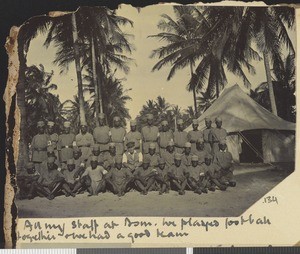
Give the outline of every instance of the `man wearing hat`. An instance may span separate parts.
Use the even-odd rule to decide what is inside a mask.
[[[186,166],[187,167],[191,165],[191,161],[192,155],[191,150],[192,144],[190,142],[186,142],[184,148],[184,150],[182,156],[182,164]]]
[[[216,126],[217,127],[212,129],[210,135],[211,135],[212,149],[212,153],[214,154],[218,152],[219,150],[219,143],[221,140],[225,140],[227,136],[227,131],[223,128],[222,127],[222,120],[220,117],[216,117],[215,122]]]
[[[25,170],[20,170],[17,175],[17,182],[19,190],[19,198],[22,199],[31,199],[35,197],[37,190],[37,181],[39,177],[39,173],[35,170],[35,166],[33,162],[28,162],[25,167]]]
[[[168,122],[165,120],[164,119],[161,123],[161,130],[159,134],[158,140],[159,150],[160,151],[160,155],[163,156],[163,153],[165,153],[169,142],[172,141],[173,141],[173,134],[172,130],[169,129]]]
[[[149,190],[152,186],[154,184],[155,180],[154,176],[159,173],[156,170],[151,167],[150,166],[150,161],[149,157],[145,156],[144,157],[142,166],[137,169],[134,173],[135,183],[137,187],[137,190],[141,192],[141,194],[146,195],[147,195]]]
[[[219,168],[219,166],[211,161],[213,158],[211,154],[207,154],[205,157],[205,163],[201,165],[202,169],[202,172],[204,172],[207,182],[207,185],[206,185],[210,191],[215,191],[215,187],[217,186],[220,190],[225,191],[227,187],[226,186],[226,185],[220,182],[220,177],[221,179]]]
[[[66,182],[69,186],[73,193],[75,194],[81,186],[81,184],[77,175],[76,174],[76,166],[74,160],[75,159],[69,159],[67,162],[67,168],[62,171],[62,173],[64,177]]]
[[[128,192],[130,188],[130,184],[134,181],[133,175],[129,167],[123,167],[122,159],[119,155],[116,159],[115,164],[107,174],[106,173],[105,179],[108,186],[112,192],[120,197],[120,196],[124,196],[126,192]]]
[[[39,121],[37,124],[38,133],[33,138],[31,143],[32,155],[32,161],[35,165],[35,168],[39,173],[40,169],[40,165],[43,161],[47,160],[47,149],[49,137],[45,132],[45,125],[43,121]]]
[[[177,153],[182,154],[185,146],[186,142],[188,142],[188,134],[184,129],[183,123],[184,123],[182,119],[178,119],[177,122],[177,129],[174,133],[174,136],[175,150]]]
[[[214,159],[214,163],[219,167],[219,169],[221,176],[221,182],[226,184],[228,186],[235,187],[236,185],[236,181],[234,180],[233,171],[233,159],[232,155],[227,149],[226,141],[225,140],[221,140],[219,144],[219,151],[215,153]]]
[[[75,140],[75,135],[72,133],[70,133],[70,127],[71,123],[67,121],[62,125],[64,126],[63,133],[59,135],[58,140],[57,146],[59,153],[59,157],[61,164],[65,164],[63,165],[61,165],[63,168],[67,161],[68,160],[73,158],[73,143]]]
[[[86,166],[90,166],[91,159],[94,155],[95,156],[98,158],[98,164],[101,165],[99,164],[103,163],[103,155],[100,154],[100,145],[98,144],[94,144],[92,147],[92,152],[88,159],[86,163]]]
[[[126,147],[129,142],[134,142],[134,150],[136,150],[138,152],[142,151],[141,150],[141,144],[142,136],[140,132],[138,131],[137,130],[137,124],[136,120],[131,120],[130,123],[130,130],[125,136],[125,145]]]
[[[110,129],[105,123],[105,115],[104,113],[100,113],[99,116],[99,126],[96,127],[93,132],[93,136],[96,143],[99,144],[100,148],[100,152],[109,150],[108,149],[108,145],[110,141]]]
[[[57,133],[54,130],[54,125],[55,125],[53,121],[48,121],[47,124],[47,133],[49,136],[48,147],[52,147],[54,151],[55,155],[57,159],[58,161],[59,159],[58,151],[57,149],[58,137],[59,137]]]
[[[141,153],[139,151],[135,150],[135,142],[133,141],[128,141],[126,145],[127,148],[124,154],[123,155],[123,165],[127,168],[128,168],[133,172],[139,167],[143,159],[143,157]]]
[[[208,117],[205,118],[205,123],[206,127],[203,131],[203,136],[204,148],[207,153],[211,153],[212,151],[212,145],[211,136],[211,132],[213,128],[212,127],[212,120]]]
[[[60,163],[57,157],[57,154],[54,149],[53,146],[48,146],[47,149],[47,157],[54,157],[55,159],[55,163],[59,168],[60,170]]]
[[[144,155],[144,157],[148,157],[150,161],[150,167],[156,167],[158,166],[158,162],[160,157],[157,153],[156,148],[157,145],[154,143],[150,143],[149,148],[149,153]]]
[[[105,190],[105,182],[104,177],[107,172],[102,166],[98,165],[98,157],[96,156],[92,156],[91,159],[90,166],[87,167],[82,175],[82,177],[89,176],[89,177],[91,181],[91,185],[88,187],[89,195],[87,196],[98,195],[99,192],[104,192]]]
[[[156,181],[160,186],[159,196],[160,195],[162,195],[164,193],[168,193],[170,189],[170,182],[169,177],[168,175],[170,171],[168,167],[164,158],[159,158],[159,160],[157,170],[158,174],[154,176]]]
[[[184,195],[185,193],[185,189],[187,184],[187,180],[185,174],[187,169],[186,169],[185,165],[183,165],[181,161],[182,159],[182,154],[176,153],[174,157],[174,164],[170,167],[170,171],[168,174],[169,178],[170,176],[171,181],[174,185],[176,190],[178,190],[179,195]]]
[[[143,127],[141,131],[143,143],[143,154],[145,154],[149,153],[149,147],[150,143],[154,143],[155,144],[157,148],[156,147],[157,152],[159,150],[158,146],[157,141],[159,135],[159,131],[158,127],[153,125],[153,114],[148,114],[147,117],[147,125]]]
[[[187,181],[189,186],[195,193],[199,194],[203,193],[201,192],[207,193],[207,180],[205,180],[205,175],[203,171],[203,167],[201,167],[198,163],[199,159],[198,156],[194,155],[193,155],[191,159],[191,164],[187,169],[186,176],[187,174]]]
[[[51,198],[54,198],[60,191],[64,191],[66,194],[66,196],[76,196],[72,192],[69,186],[66,182],[64,177],[62,173],[57,170],[58,167],[55,163],[55,158],[53,157],[48,157],[46,167],[43,171],[42,169],[40,176],[38,180],[38,183],[49,191],[50,191]]]
[[[103,165],[105,169],[109,171],[113,166],[114,166],[116,157],[120,157],[121,156],[117,156],[116,151],[116,147],[115,143],[111,143],[113,142],[109,143],[109,151],[103,155]]]
[[[164,158],[166,162],[166,165],[169,167],[173,165],[174,163],[175,149],[175,145],[173,141],[169,141],[166,149],[166,152],[162,154],[162,158]]]
[[[115,116],[113,120],[114,120],[114,126],[115,127],[111,128],[111,142],[115,143],[116,149],[116,154],[120,156],[122,156],[124,152],[124,143],[126,132],[125,128],[121,126],[121,120],[119,116]]]
[[[87,161],[89,157],[92,153],[92,147],[94,144],[94,139],[92,134],[88,132],[88,128],[86,123],[84,122],[83,122],[80,127],[80,132],[76,135],[75,142],[76,140],[76,145],[80,148],[82,153],[82,157],[84,161]]]
[[[198,139],[196,143],[196,152],[195,150],[194,155],[198,156],[199,160],[199,165],[203,164],[205,160],[205,156],[209,153],[205,150],[205,146],[204,141],[203,139]]]
[[[199,124],[197,119],[193,119],[192,126],[193,130],[189,131],[188,134],[188,140],[191,144],[191,153],[194,154],[196,150],[196,144],[197,140],[202,139],[203,139],[203,132],[199,130],[198,129]]]

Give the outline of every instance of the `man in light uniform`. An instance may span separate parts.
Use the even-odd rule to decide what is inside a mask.
[[[94,139],[91,133],[88,132],[87,124],[85,122],[81,124],[80,131],[76,136],[75,141],[76,139],[76,145],[80,148],[82,153],[82,157],[84,161],[88,161],[87,160],[91,154],[92,149],[91,148],[94,144]]]
[[[159,132],[158,142],[160,154],[160,156],[163,156],[163,153],[166,153],[166,149],[170,141],[173,141],[173,134],[172,130],[169,129],[168,122],[165,120],[161,122],[162,129],[160,133]]]
[[[130,131],[126,134],[125,139],[125,145],[126,147],[129,142],[134,142],[134,150],[139,153],[141,150],[141,144],[142,136],[140,132],[138,131],[137,130],[137,124],[136,120],[131,120],[130,123]]]
[[[108,145],[110,141],[110,129],[105,123],[105,115],[104,113],[100,113],[99,116],[99,126],[96,127],[93,132],[93,136],[95,141],[95,143],[99,144],[101,153],[102,152],[105,151],[108,151]]]
[[[145,154],[149,153],[149,147],[150,143],[155,143],[157,152],[159,150],[157,142],[159,131],[158,127],[153,125],[153,114],[148,114],[147,117],[147,125],[143,127],[141,131],[143,143],[143,154]]]
[[[120,117],[116,116],[115,116],[113,120],[114,120],[114,126],[115,127],[111,128],[111,142],[115,143],[116,150],[116,154],[122,156],[124,152],[124,143],[126,132],[125,128],[121,126],[121,121]]]
[[[220,117],[216,117],[215,122],[217,127],[212,129],[210,134],[211,136],[211,141],[213,145],[212,148],[213,148],[212,151],[213,154],[217,153],[219,150],[219,144],[221,140],[226,140],[227,135],[227,131],[223,128],[222,127],[222,120]]]
[[[188,134],[188,140],[191,144],[191,153],[194,154],[196,150],[196,144],[197,140],[202,139],[203,139],[203,132],[199,130],[198,129],[199,124],[197,119],[193,119],[192,125],[193,129],[194,130],[189,131]]]
[[[190,142],[186,142],[185,144],[184,151],[182,155],[182,164],[186,166],[187,167],[191,165],[191,160],[192,156],[191,151],[191,146],[192,146]]]
[[[174,185],[180,196],[185,194],[185,189],[187,184],[187,180],[185,175],[187,170],[187,168],[181,162],[181,158],[182,154],[176,153],[174,157],[174,164],[170,167],[170,171],[168,174],[171,181]]]
[[[182,119],[178,119],[177,124],[177,129],[174,133],[174,137],[175,149],[176,153],[182,154],[184,149],[185,143],[188,142],[188,134],[183,128],[183,121]]]
[[[175,145],[173,141],[169,141],[168,145],[167,146],[166,151],[167,152],[163,153],[162,158],[164,158],[168,167],[169,167],[174,164],[175,149]]]
[[[198,141],[197,139],[196,146],[196,152],[195,150],[194,155],[198,156],[199,160],[199,165],[203,164],[205,160],[205,156],[208,154],[209,154],[205,149],[205,145],[203,139],[199,139]]]
[[[59,160],[58,150],[57,149],[58,137],[59,137],[57,133],[53,131],[55,130],[54,129],[55,123],[51,121],[48,121],[47,124],[47,132],[49,136],[48,147],[52,146],[51,147],[53,148],[56,158]]]
[[[64,121],[64,132],[60,135],[59,136],[57,146],[59,153],[59,158],[61,163],[61,167],[65,167],[67,160],[72,159],[73,157],[73,144],[75,140],[75,135],[72,133],[70,133],[70,122],[66,121],[65,123]]]
[[[210,154],[212,153],[212,145],[211,136],[212,124],[212,120],[208,117],[206,117],[205,120],[206,129],[203,130],[203,134],[204,148],[205,151]]]
[[[157,153],[156,148],[156,144],[154,143],[150,143],[149,148],[149,153],[145,155],[144,156],[144,157],[148,157],[150,161],[150,167],[157,167],[158,165],[159,160],[160,156]]]
[[[34,136],[31,143],[32,155],[32,161],[35,165],[35,169],[40,173],[40,165],[42,162],[47,160],[47,149],[49,137],[46,133],[45,135],[45,125],[43,121],[39,121],[37,124],[38,134]]]
[[[104,154],[103,156],[104,168],[109,171],[113,166],[114,166],[116,157],[117,157],[116,152],[116,147],[114,143],[109,143],[109,152]],[[119,155],[118,157],[120,157]]]

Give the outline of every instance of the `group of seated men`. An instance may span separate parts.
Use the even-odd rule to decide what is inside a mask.
[[[26,198],[31,199],[38,195],[52,199],[61,194],[74,197],[79,193],[88,192],[88,196],[97,195],[103,192],[109,191],[119,196],[123,196],[127,192],[134,189],[145,195],[150,191],[158,191],[160,195],[167,193],[172,189],[178,191],[179,195],[184,195],[187,189],[199,194],[218,189],[225,191],[228,186],[234,187],[236,183],[233,176],[233,166],[231,153],[227,151],[226,140],[227,132],[222,127],[222,121],[219,117],[215,119],[216,127],[212,128],[212,119],[205,118],[206,130],[198,130],[198,120],[193,120],[193,130],[188,132],[184,131],[182,118],[177,120],[177,129],[173,133],[169,128],[167,121],[161,121],[161,130],[153,124],[153,114],[147,114],[147,125],[139,132],[135,121],[130,121],[130,132],[126,133],[125,129],[122,125],[119,117],[114,117],[114,125],[111,129],[105,123],[105,114],[99,114],[99,125],[93,130],[93,134],[89,133],[86,123],[81,124],[80,131],[76,136],[70,132],[70,123],[65,121],[63,133],[59,135],[54,131],[55,123],[50,121],[45,125],[44,121],[37,122],[38,134],[34,136],[31,145],[31,158],[25,169],[20,171],[17,178],[19,188],[20,198]]]

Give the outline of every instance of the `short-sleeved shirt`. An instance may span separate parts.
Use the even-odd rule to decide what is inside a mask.
[[[214,163],[215,163],[221,168],[225,169],[229,169],[232,165],[233,158],[231,153],[227,151],[221,152],[223,151],[219,151],[215,154],[214,159]]]
[[[111,179],[115,184],[119,186],[124,184],[127,178],[129,178],[133,176],[130,170],[130,169],[124,167],[119,170],[116,168],[114,167],[107,173],[106,178]]]
[[[157,126],[150,126],[146,125],[148,126],[144,126],[141,131],[142,137],[144,142],[155,142],[157,141],[158,133],[159,135],[159,130]]]
[[[111,133],[111,141],[115,143],[120,143],[124,142],[125,137],[126,133],[126,131],[123,127],[119,127],[117,128],[113,127],[113,129],[112,127],[110,131]]]
[[[134,142],[135,144],[135,148],[140,148],[140,143],[142,139],[142,136],[140,132],[139,131],[135,131],[133,132],[131,131],[127,133],[125,137],[125,145],[130,142]]]
[[[176,147],[184,148],[182,147],[184,147],[186,142],[188,142],[188,133],[185,131],[175,131],[174,134],[174,142]]]
[[[84,173],[83,173],[82,177],[88,175],[91,179],[91,181],[98,182],[100,182],[103,178],[103,177],[107,172],[103,167],[98,165],[95,169],[92,169],[92,167],[88,167],[86,168]]]
[[[172,139],[173,141],[173,132],[171,130],[164,132],[160,132],[159,135],[159,147],[164,148],[166,148],[168,144]]]
[[[191,177],[198,181],[200,178],[200,173],[204,173],[204,171],[203,167],[202,167],[199,165],[195,167],[191,166],[187,167],[187,171],[186,171],[189,175],[189,177]]]
[[[203,132],[199,130],[196,131],[192,130],[188,132],[188,141],[192,143],[196,143],[198,141],[196,140],[203,139]]]
[[[170,170],[176,177],[180,178],[185,177],[184,173],[186,172],[186,166],[181,163],[181,164],[178,168],[176,165],[172,165],[170,169]]]
[[[105,144],[109,143],[110,139],[110,128],[107,126],[99,126],[95,128],[93,132],[93,136],[95,140],[95,142],[101,144]]]

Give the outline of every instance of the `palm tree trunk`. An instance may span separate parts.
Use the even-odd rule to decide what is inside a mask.
[[[19,150],[17,166],[17,171],[23,170],[25,167],[25,165],[28,161],[28,150],[27,143],[25,138],[26,128],[27,130],[26,113],[25,91],[25,78],[26,60],[24,56],[24,52],[23,43],[21,42],[17,45],[19,45],[18,49],[19,61],[19,74],[17,88],[17,104],[20,111],[21,118],[20,121],[20,131]],[[19,33],[19,37],[21,37],[20,35]]]
[[[197,104],[196,91],[196,85],[194,85],[193,88],[193,96],[194,104],[195,114],[197,118],[198,116]],[[191,62],[190,64],[191,78],[193,74],[193,67]]]
[[[99,83],[98,86],[99,102],[100,112],[103,113],[103,103],[102,94],[101,83]],[[100,54],[100,62],[97,64],[99,64],[99,68],[101,67],[102,61],[102,57]],[[104,74],[102,71],[102,79],[99,79],[103,81],[101,82],[104,82]]]
[[[99,126],[98,117],[99,119],[99,101],[98,86],[97,77],[96,66],[96,62],[95,49],[94,40],[92,36],[91,37],[91,47],[92,65],[92,69],[93,81],[95,93],[95,98],[94,102],[95,104],[96,122],[96,126]]]
[[[273,114],[277,115],[277,110],[275,98],[273,86],[271,75],[271,72],[269,63],[269,59],[268,52],[265,50],[263,53],[264,63],[265,67],[266,75],[269,91],[270,100],[272,112]]]
[[[216,80],[216,95],[218,99],[219,97],[220,91],[219,84],[218,80]]]
[[[78,85],[78,91],[79,105],[80,121],[81,125],[82,123],[86,123],[86,120],[84,108],[84,102],[83,93],[82,80],[81,71],[80,60],[80,56],[78,42],[78,35],[76,22],[76,18],[75,13],[72,13],[72,32],[73,36],[74,52],[74,56],[76,69]]]

